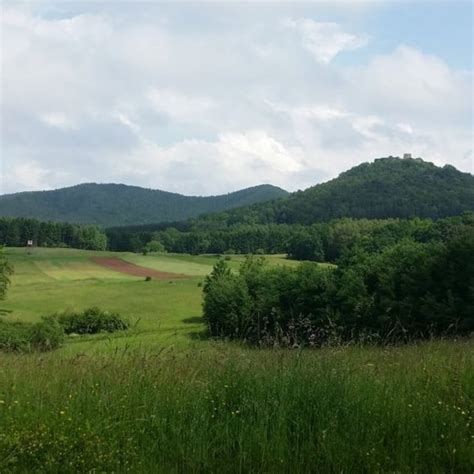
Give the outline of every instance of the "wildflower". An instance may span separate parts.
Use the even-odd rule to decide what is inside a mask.
[[[60,414],[63,415],[65,414],[65,411],[60,411]]]

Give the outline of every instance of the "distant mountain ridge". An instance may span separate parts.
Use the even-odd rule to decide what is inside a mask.
[[[75,186],[48,191],[23,192],[0,196],[0,216],[15,217],[28,217],[42,220],[65,221],[73,223],[96,224],[103,226],[139,225],[144,224],[184,220],[198,216],[204,213],[212,213],[280,198],[288,194],[285,190],[268,184],[260,185],[223,195],[213,196],[186,196],[169,192],[119,184],[106,184],[86,183]]]
[[[466,211],[474,211],[474,176],[460,171],[450,165],[440,167],[419,158],[408,158],[388,157],[361,164],[346,171],[330,181],[290,194],[280,188],[269,185],[262,185],[219,196],[196,197],[120,184],[84,184],[52,191],[28,192],[0,196],[0,216],[31,217],[42,220],[65,221],[76,223],[98,224],[107,227],[134,226],[161,227],[167,223],[184,222],[185,226],[194,225],[204,228],[218,228],[223,226],[245,224],[288,223],[307,224],[345,217],[356,218],[404,218],[417,217],[440,218],[461,214]]]

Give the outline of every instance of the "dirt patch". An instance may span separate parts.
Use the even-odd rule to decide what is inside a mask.
[[[97,264],[115,271],[139,277],[146,277],[148,276],[154,279],[162,280],[179,279],[188,278],[188,275],[168,272],[164,272],[139,266],[129,262],[127,262],[119,258],[93,257],[92,261]]]

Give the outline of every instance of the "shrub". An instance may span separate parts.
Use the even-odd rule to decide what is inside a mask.
[[[64,330],[55,318],[51,317],[43,317],[41,321],[33,324],[28,323],[0,321],[0,350],[9,352],[49,351],[60,347],[64,340]]]
[[[28,334],[29,325],[24,323],[5,321],[0,319],[0,350],[7,352],[23,352],[27,351],[29,347]]]
[[[129,322],[116,313],[105,311],[97,307],[92,307],[80,312],[66,312],[56,315],[57,321],[63,326],[65,334],[94,334],[102,332],[113,332],[122,330],[126,330],[129,326]]]
[[[152,281],[152,277],[150,276],[146,276],[145,279],[146,282]]]
[[[64,340],[64,329],[54,317],[48,316],[50,317],[43,317],[42,321],[31,325],[29,329],[29,340],[31,350],[44,351],[53,350],[61,346]]]

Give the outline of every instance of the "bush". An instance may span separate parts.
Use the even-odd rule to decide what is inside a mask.
[[[36,323],[32,325],[29,330],[29,337],[30,347],[32,350],[45,351],[53,350],[61,346],[64,340],[64,329],[55,318],[50,316],[51,317],[43,317],[41,322]]]
[[[43,317],[40,322],[32,324],[28,323],[0,321],[0,350],[7,352],[49,351],[60,347],[64,340],[64,330],[55,318],[51,317]]]
[[[92,307],[80,312],[66,312],[56,315],[57,321],[63,326],[65,334],[94,334],[102,332],[114,332],[128,329],[130,323],[121,317],[118,313],[114,313],[102,310],[97,307]]]
[[[24,323],[4,321],[0,319],[0,350],[7,352],[26,352],[29,348],[28,333],[29,325]]]

